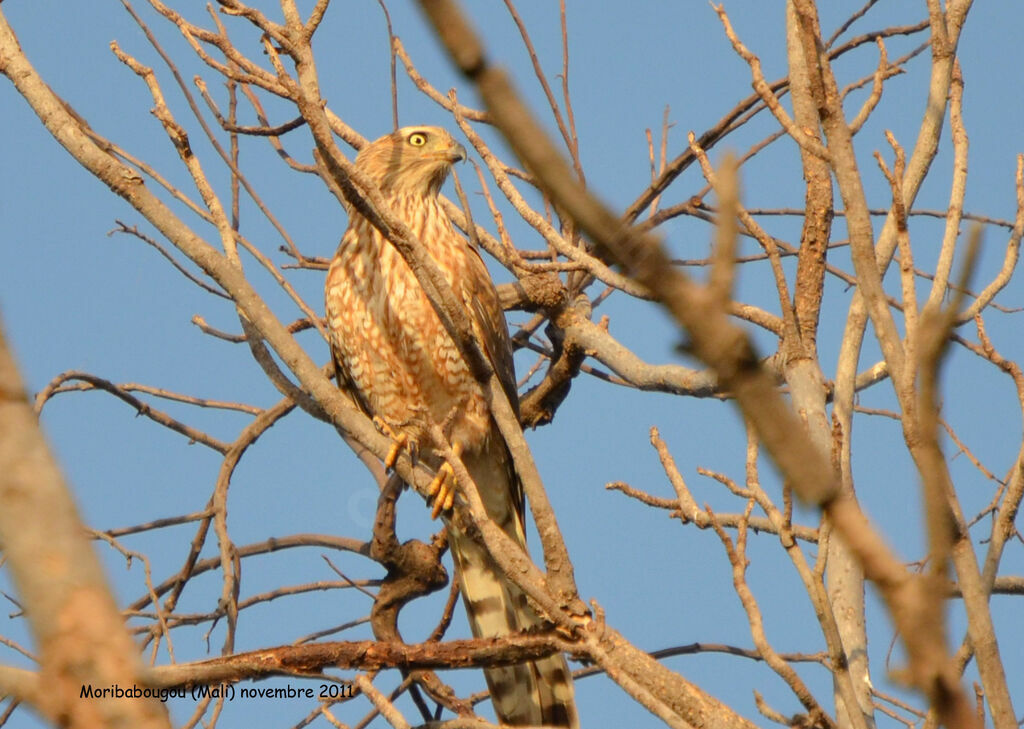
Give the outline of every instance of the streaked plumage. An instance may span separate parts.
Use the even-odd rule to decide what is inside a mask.
[[[480,491],[489,515],[510,537],[525,545],[522,491],[506,446],[492,419],[482,392],[405,261],[389,242],[358,212],[350,209],[350,221],[326,278],[326,305],[332,348],[340,378],[363,410],[421,447],[420,459],[437,469],[441,460],[430,452],[427,422],[444,423],[451,444],[461,446],[463,460]],[[476,335],[513,404],[517,404],[511,346],[496,292],[480,255],[456,231],[437,198],[452,163],[466,157],[463,149],[443,128],[407,127],[374,141],[359,153],[355,163],[378,184],[395,213],[409,226],[466,307]],[[578,728],[572,684],[564,657],[556,655],[534,663],[485,670],[498,720],[508,726],[535,725]],[[497,637],[541,624],[520,590],[503,577],[484,550],[449,523],[450,544],[472,630],[477,637]]]

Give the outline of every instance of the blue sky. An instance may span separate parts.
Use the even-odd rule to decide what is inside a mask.
[[[0,107],[6,142],[0,148],[0,235],[6,259],[0,270],[0,315],[32,392],[64,370],[82,370],[116,382],[136,382],[199,396],[269,406],[278,397],[243,346],[211,339],[190,323],[195,314],[224,331],[239,331],[233,307],[196,289],[152,249],[128,235],[107,236],[118,220],[152,232],[141,217],[75,163],[47,134],[8,82],[1,82]],[[699,642],[752,645],[719,540],[603,488],[618,479],[664,498],[672,493],[647,438],[650,425],[658,426],[698,501],[732,513],[743,505],[695,471],[700,466],[743,479],[741,419],[729,404],[635,392],[581,375],[552,425],[527,434],[567,541],[582,595],[600,602],[610,623],[646,650]],[[750,92],[748,67],[731,52],[713,9],[701,2],[580,2],[568,1],[571,90],[587,182],[617,209],[632,203],[649,181],[645,127],[658,131],[666,104],[671,107],[670,158],[684,149],[686,131],[701,133]],[[90,527],[107,529],[202,509],[217,477],[219,456],[140,417],[104,393],[60,395],[44,409],[43,424]],[[146,87],[108,51],[112,40],[156,70],[180,122],[190,116],[160,60],[119,3],[8,2],[2,7],[29,58],[51,86],[101,133],[151,164],[198,200],[156,119]],[[332,429],[296,412],[274,427],[244,458],[231,483],[229,525],[238,545],[305,531],[367,538],[377,490]],[[971,141],[967,210],[999,218],[1014,217],[1014,159],[1024,148],[1021,70],[1007,60],[1024,22],[1024,5],[976,3],[959,47],[966,84],[965,121]],[[314,44],[324,97],[335,112],[370,139],[391,130],[387,37],[378,4],[334,2]],[[861,415],[854,438],[857,492],[880,529],[908,562],[922,554],[918,482],[895,421]],[[946,369],[945,414],[966,444],[1001,479],[1012,464],[1021,440],[1021,418],[1011,381],[972,356],[957,351]],[[305,254],[331,256],[345,225],[345,214],[315,178],[292,174],[262,140],[242,140],[243,168]],[[824,647],[811,608],[774,536],[752,537],[749,578],[777,650],[814,652]],[[271,602],[243,614],[236,643],[242,650],[289,642],[311,631],[369,613],[369,600],[351,589]],[[923,111],[928,65],[927,52],[888,82],[879,110],[856,139],[860,164],[873,206],[888,205],[888,189],[870,156],[876,148],[891,159],[882,131],[889,128],[909,149]],[[667,664],[757,722],[752,690],[787,715],[801,708],[779,679],[762,666],[741,658],[703,655],[668,659]],[[675,352],[681,336],[656,307],[616,295],[596,312],[610,316],[610,332],[648,361],[696,365]],[[743,168],[744,199],[749,207],[801,207],[804,193],[795,145],[782,139]],[[546,106],[515,27],[501,3],[466,3],[493,59],[506,66],[536,110]],[[785,75],[783,3],[727,2],[736,31],[761,58],[769,80]],[[392,3],[393,26],[422,74],[443,91],[455,86],[463,103],[477,105],[474,93],[456,76],[412,4]],[[335,578],[315,548],[257,557],[243,565],[242,598],[281,586]],[[577,688],[585,726],[659,726],[605,678],[587,678]],[[557,3],[522,2],[519,8],[553,87],[561,64]],[[185,526],[123,540],[149,556],[157,580],[179,569],[194,528]],[[819,342],[825,377],[833,375],[850,290],[830,277]],[[293,726],[310,709],[308,702],[232,705],[221,725]],[[1018,598],[992,598],[1008,676],[1023,674]],[[138,8],[188,78],[201,73],[220,101],[224,88],[162,19],[139,3]],[[154,405],[225,440],[233,440],[249,418],[156,400]],[[679,218],[661,229],[674,256],[697,259],[707,254],[711,231],[703,224]],[[400,122],[455,126],[446,112],[417,93],[399,68]],[[895,693],[884,662],[892,630],[869,589],[870,648],[876,686]],[[991,500],[994,489],[961,454],[950,467],[969,515]],[[846,35],[923,19],[925,3],[881,2]],[[739,271],[739,297],[775,313],[779,308],[766,264],[753,264]],[[98,544],[120,599],[127,604],[144,592],[142,569]],[[947,135],[916,207],[943,209],[948,201],[951,157]],[[985,319],[996,347],[1009,359],[1024,356],[1018,314],[991,313]],[[243,230],[280,266],[279,239],[247,198],[242,201]],[[213,630],[207,655],[202,626],[175,636],[177,661],[215,656],[225,633],[222,624]],[[402,614],[407,641],[424,638],[444,599],[436,595]],[[941,223],[916,220],[911,233],[919,266],[928,268],[939,246]],[[433,529],[416,497],[401,499],[400,538],[425,538]],[[218,575],[199,577],[179,608],[185,613],[210,610],[220,590]],[[189,124],[193,144],[220,195],[228,196],[228,177],[194,122]],[[878,56],[870,44],[836,62],[841,85],[871,72]],[[250,258],[246,269],[284,322],[299,312]],[[712,153],[745,149],[776,128],[764,113]],[[990,227],[977,280],[987,282],[1001,263],[1007,232]],[[287,277],[310,305],[320,310],[323,272],[291,270]],[[705,185],[692,168],[665,193],[664,206],[687,199]],[[330,559],[351,577],[379,577],[373,563],[333,552]],[[262,61],[257,37],[244,21],[227,18],[238,46]],[[798,670],[829,708],[829,676],[813,665]],[[800,219],[772,217],[762,222],[776,237],[796,241]],[[822,3],[823,26],[830,32],[858,3]],[[479,221],[489,221],[470,167],[459,170]],[[868,407],[892,408],[891,387],[885,382],[859,398]],[[292,155],[308,162],[312,143],[303,129],[284,138]],[[539,236],[505,212],[518,246],[539,248]],[[1020,541],[1009,544],[1002,574],[1024,573]],[[889,58],[900,56],[924,40],[922,35],[888,41]],[[0,634],[28,645],[21,619],[3,619]],[[482,688],[482,676],[465,672],[451,678],[461,692]],[[1010,307],[1024,305],[1020,284],[1012,282],[997,301]],[[315,333],[298,337],[320,363],[328,352]],[[209,23],[199,3],[175,3],[196,22]],[[773,498],[781,489],[764,458],[761,478]],[[295,115],[282,103],[267,103],[276,124]],[[868,334],[861,366],[877,361],[877,346]],[[964,632],[960,606],[949,610],[957,642]],[[338,709],[339,718],[355,724],[365,707]],[[171,707],[177,725],[193,708],[187,700]],[[175,206],[212,243],[215,232]],[[847,111],[859,109],[864,90],[851,95]],[[754,332],[764,352],[773,351],[772,339]],[[368,628],[339,635],[340,639],[369,637]],[[24,665],[17,654],[5,650],[0,660]],[[830,260],[850,270],[842,248]],[[509,324],[523,323],[528,315],[512,311]],[[452,635],[467,633],[460,614]],[[12,726],[35,725],[21,713]],[[534,360],[519,354],[521,374]],[[832,237],[846,237],[839,219]]]

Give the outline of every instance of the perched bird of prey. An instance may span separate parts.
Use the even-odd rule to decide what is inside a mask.
[[[359,406],[401,445],[418,450],[421,461],[437,469],[435,513],[449,509],[454,478],[449,467],[433,451],[430,424],[442,424],[453,451],[460,455],[478,489],[490,518],[514,540],[525,546],[523,492],[506,444],[494,422],[482,390],[404,259],[386,238],[354,209],[350,209],[350,222],[332,262],[326,280],[326,312],[339,382],[351,392]],[[443,128],[406,127],[370,143],[357,156],[356,165],[378,185],[396,215],[408,225],[445,277],[472,322],[474,333],[514,407],[518,404],[509,334],[495,289],[480,255],[454,228],[437,195],[454,162],[466,159],[465,150]],[[572,682],[564,656],[558,655],[520,665],[484,670],[498,721],[509,726],[578,727]],[[504,577],[485,550],[449,522],[449,542],[470,624],[476,637],[497,637],[538,626],[542,622],[526,601],[521,590]]]

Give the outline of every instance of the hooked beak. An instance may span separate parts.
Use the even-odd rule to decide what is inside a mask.
[[[447,151],[447,159],[452,163],[468,160],[468,156],[465,148],[460,143],[454,143]]]

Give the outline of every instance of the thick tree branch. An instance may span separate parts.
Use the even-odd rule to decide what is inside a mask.
[[[22,699],[34,701],[35,708],[48,719],[78,729],[128,726],[157,729],[170,726],[167,715],[159,701],[149,698],[105,698],[88,702],[79,699],[82,685],[134,684],[141,670],[136,649],[123,624],[101,566],[89,544],[76,507],[45,442],[13,358],[0,331],[0,543],[36,643],[41,667],[40,682],[33,690],[13,668],[0,673],[0,685]],[[0,13],[0,70],[4,68],[6,26]]]

